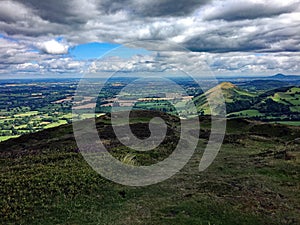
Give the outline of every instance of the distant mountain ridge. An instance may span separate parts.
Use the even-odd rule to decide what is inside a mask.
[[[272,76],[274,78],[281,78],[279,79],[283,78],[286,78],[286,75],[280,73]]]
[[[298,75],[287,75],[279,73],[277,74],[266,78],[268,79],[272,79],[287,80],[300,80],[300,76]]]
[[[262,79],[258,79],[260,80],[255,80],[241,83],[237,84],[239,87],[243,89],[251,92],[262,91],[274,90],[275,89],[285,87],[292,86],[296,83],[293,81],[288,81],[277,79],[272,79],[268,80]]]

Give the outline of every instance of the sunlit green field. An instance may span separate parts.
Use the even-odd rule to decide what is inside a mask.
[[[228,116],[244,117],[251,117],[260,116],[264,116],[264,114],[259,112],[258,110],[244,110],[242,111],[236,112],[228,114]]]
[[[300,121],[275,121],[277,122],[272,122],[275,123],[282,124],[294,126],[300,126]]]
[[[0,142],[3,141],[5,141],[9,139],[18,137],[20,136],[0,136]]]

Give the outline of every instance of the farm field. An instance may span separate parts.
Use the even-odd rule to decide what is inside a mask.
[[[65,80],[40,80],[28,85],[26,80],[7,81],[0,88],[0,141],[6,140],[10,138],[47,129],[66,124],[72,123],[72,114],[73,96],[77,86],[78,80],[74,79],[67,79]],[[192,83],[188,80],[174,78],[190,95],[181,97],[170,89],[166,89],[164,85],[160,85],[156,88],[152,87],[148,94],[150,98],[144,98],[145,92],[142,85],[130,95],[125,92],[120,95],[120,90],[133,80],[132,79],[124,79],[109,81],[98,96],[96,108],[96,115],[99,116],[111,112],[113,105],[114,111],[131,110],[142,110],[144,109],[165,112],[185,118],[189,118],[196,115],[188,110],[192,97],[199,115],[206,115],[210,114],[209,106],[206,101],[206,95],[211,95],[216,87],[202,94],[196,83]],[[263,86],[257,91],[247,91],[232,83],[228,82],[222,82],[219,86],[223,93],[227,108],[227,116],[230,118],[247,118],[257,120],[274,122],[275,121],[287,124],[297,125],[300,120],[299,110],[300,110],[300,87],[286,87],[263,90]],[[79,110],[81,115],[75,119],[84,119],[92,117],[93,113],[90,108],[95,100],[96,96],[92,97],[84,97],[76,103],[75,109]],[[94,84],[96,86],[103,81],[97,79]],[[269,83],[268,89],[272,83],[277,84],[273,87],[278,87],[278,82]],[[259,84],[264,85],[265,81]]]

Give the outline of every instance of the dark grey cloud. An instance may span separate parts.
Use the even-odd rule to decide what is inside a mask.
[[[234,52],[238,51],[242,52],[245,51],[250,52],[257,51],[268,48],[268,44],[265,40],[261,39],[254,39],[242,37],[221,36],[216,33],[210,33],[206,35],[195,36],[184,43],[185,46],[192,51],[197,52],[208,52],[217,53]]]
[[[72,7],[73,1],[51,0],[52,1],[30,0],[14,0],[17,2],[21,3],[31,9],[32,9],[33,12],[44,20],[55,23],[71,24],[72,23],[81,23],[85,22],[85,20],[79,17],[72,9]]]
[[[293,12],[300,4],[300,2],[293,2],[290,4],[285,4],[283,5],[276,2],[266,1],[259,2],[245,1],[228,1],[227,7],[221,5],[215,8],[208,13],[205,17],[206,20],[224,20],[229,21],[244,20],[248,19],[249,20],[260,18],[272,17],[287,13]]]
[[[299,16],[299,2],[294,0],[281,1],[277,0],[249,0],[241,1],[231,0],[225,1],[213,0],[188,0],[184,1],[162,0],[114,0],[88,0],[84,1],[78,0],[63,1],[59,0],[48,1],[30,0],[6,0],[2,2],[3,6],[0,10],[0,30],[9,35],[31,37],[38,39],[48,37],[47,41],[58,36],[64,36],[71,44],[90,42],[94,41],[123,43],[138,40],[171,40],[177,42],[194,51],[220,52],[241,51],[298,51],[298,46],[292,46],[299,41],[299,35],[294,33],[300,29],[300,23],[295,17]],[[255,31],[248,31],[247,28],[251,29],[255,27]],[[286,41],[294,38],[293,42]]]
[[[183,1],[181,0],[177,1],[171,0],[151,0],[153,1],[145,0],[119,0],[115,1],[107,0],[98,1],[100,2],[98,8],[102,11],[108,14],[113,14],[119,11],[124,10],[130,12],[131,16],[146,17],[152,17],[183,16],[187,16],[194,12],[199,7],[207,4],[211,0],[187,0]]]
[[[125,11],[132,17],[151,17],[182,16],[187,16],[192,13],[201,6],[207,4],[211,0],[192,0],[178,1],[174,2],[174,0],[116,0],[88,0],[84,1],[80,0],[71,0],[67,1],[57,0],[46,1],[36,0],[14,0],[14,1],[22,4],[33,10],[38,16],[44,20],[54,23],[77,25],[83,24],[94,17],[115,14],[121,11]],[[92,6],[93,10],[91,11],[91,7],[86,6]]]
[[[185,47],[195,52],[210,52],[214,53],[237,52],[294,52],[300,51],[300,36],[295,36],[293,40],[289,35],[288,40],[286,36],[273,36],[268,33],[264,35],[260,34],[249,34],[249,36],[240,36],[220,35],[216,32],[212,32],[205,35],[201,35],[193,37],[188,40],[184,43]]]
[[[13,23],[19,21],[24,20],[25,14],[26,16],[29,12],[29,9],[24,7],[16,2],[10,1],[3,1],[1,2],[0,13],[0,21],[2,21],[8,23]],[[16,13],[17,12],[19,13]]]
[[[186,47],[193,51],[206,52],[214,52],[216,53],[225,52],[291,52],[300,51],[300,32],[299,34],[300,26],[300,21],[298,17],[300,13],[294,12],[295,13],[281,15],[274,19],[270,18],[265,18],[257,20],[247,20],[231,22],[225,21],[211,21],[208,23],[202,22],[202,26],[207,26],[200,32],[195,31],[195,35],[188,36],[183,43]]]
[[[300,8],[298,0],[246,0],[242,1],[234,0],[188,0],[184,1],[164,0],[75,0],[64,1],[60,0],[47,1],[35,0],[1,0],[0,5],[0,34],[13,40],[4,40],[0,35],[0,69],[10,71],[27,70],[48,71],[75,71],[80,70],[79,63],[71,59],[65,60],[68,48],[78,44],[97,41],[104,42],[126,43],[138,40],[162,40],[173,41],[195,52],[200,52],[202,59],[209,59],[214,69],[223,71],[243,71],[251,68],[246,65],[247,60],[253,64],[253,70],[272,70],[276,64],[285,69],[293,71],[300,67],[293,62],[299,63],[299,55],[293,55],[300,51]],[[220,58],[231,53],[244,57],[234,59],[241,64],[230,61],[230,57]],[[273,64],[265,57],[251,57],[253,52],[258,53],[267,53]],[[63,37],[64,42],[57,42],[56,37]],[[198,58],[194,58],[193,64],[197,65]],[[251,55],[248,59],[244,53]]]

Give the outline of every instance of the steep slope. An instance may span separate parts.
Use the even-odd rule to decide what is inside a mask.
[[[249,108],[254,97],[256,97],[255,94],[246,91],[229,82],[224,82],[209,90],[205,93],[201,95],[194,98],[194,102],[197,107],[198,111],[205,115],[210,113],[210,108],[208,103],[207,98],[209,98],[213,100],[217,99],[217,95],[216,97],[215,94],[217,90],[221,90],[227,107],[227,112],[229,113],[231,112],[243,110]]]

